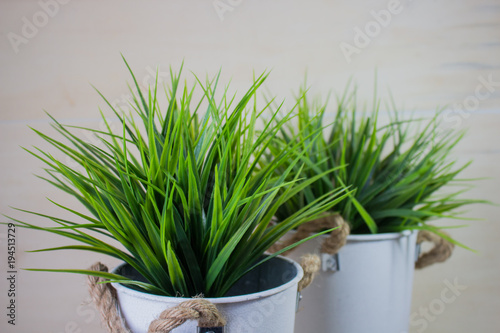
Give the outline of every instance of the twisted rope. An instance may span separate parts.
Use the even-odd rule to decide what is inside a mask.
[[[319,256],[311,254],[307,254],[301,257],[301,265],[303,269],[304,273],[303,278],[299,282],[298,287],[298,291],[301,291],[312,283],[317,273],[321,267],[321,261]]]
[[[117,310],[118,308],[116,290],[110,283],[100,283],[107,280],[103,278],[94,276],[88,276],[89,293],[96,307],[100,313],[105,326],[109,332],[116,333],[129,333],[130,331],[125,327],[124,322],[122,325],[122,319]],[[108,272],[108,267],[99,262],[90,267],[89,270],[104,272]]]
[[[324,240],[321,246],[320,253],[335,254],[346,244],[347,238],[350,232],[350,227],[339,214],[333,214],[324,216],[312,221],[302,224],[291,237],[279,243],[274,244],[268,251],[272,253],[282,250],[282,249],[306,238],[312,234],[325,229],[338,228],[329,233],[329,237]],[[294,249],[283,252],[284,256]]]
[[[448,241],[436,234],[426,230],[421,230],[417,237],[417,244],[423,243],[424,241],[431,242],[435,245],[433,248],[427,252],[421,254],[418,259],[415,265],[416,269],[421,269],[429,266],[435,263],[442,262],[446,261],[452,254],[454,248],[454,244]],[[441,231],[442,233],[447,234]]]
[[[198,319],[198,327],[223,327],[226,325],[226,321],[222,316],[214,304],[207,300],[200,298],[194,299],[183,302],[176,306],[163,311],[158,318],[153,321],[149,326],[148,333],[167,333],[181,325],[188,320],[194,320]]]

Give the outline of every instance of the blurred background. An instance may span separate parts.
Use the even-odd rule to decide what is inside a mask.
[[[72,200],[35,176],[42,173],[42,164],[20,148],[36,145],[47,148],[28,127],[51,133],[47,111],[62,122],[89,127],[101,126],[99,110],[111,114],[91,85],[95,86],[115,105],[126,105],[130,97],[126,83],[131,81],[120,54],[125,56],[143,87],[152,84],[157,70],[161,81],[168,82],[170,65],[176,71],[184,60],[186,79],[193,80],[190,70],[203,78],[222,70],[222,82],[232,81],[231,88],[241,92],[251,84],[253,73],[272,70],[265,86],[274,94],[290,101],[307,74],[308,84],[315,93],[341,92],[351,78],[357,83],[361,100],[371,101],[375,79],[379,97],[387,100],[391,94],[400,111],[429,115],[437,109],[444,109],[446,127],[456,130],[468,129],[467,135],[455,152],[457,160],[474,162],[464,173],[463,178],[485,177],[469,194],[470,198],[491,200],[499,203],[500,125],[500,2],[493,0],[371,0],[359,1],[233,0],[107,1],[85,0],[0,0],[0,212],[15,217],[27,216],[13,210],[11,206],[53,214],[61,214],[46,198],[65,204],[74,204]],[[500,325],[500,225],[497,220],[499,208],[494,206],[472,205],[463,216],[483,219],[467,222],[470,227],[452,230],[452,236],[474,249],[476,253],[459,248],[447,262],[415,273],[411,332],[445,333],[450,332],[497,332]],[[21,271],[17,273],[16,326],[9,325],[5,313],[8,305],[7,226],[0,226],[0,284],[1,332],[34,332],[71,333],[104,332],[87,295],[85,280],[82,276]],[[87,268],[99,259],[111,267],[117,262],[108,258],[80,252],[50,253],[28,253],[24,251],[69,244],[66,240],[46,234],[17,229],[16,268]],[[450,283],[461,285],[453,302],[444,304],[439,298]],[[43,219],[29,217],[31,222],[45,224]]]

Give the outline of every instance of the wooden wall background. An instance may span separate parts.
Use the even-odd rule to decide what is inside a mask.
[[[105,106],[89,84],[93,84],[117,104],[126,100],[128,75],[120,57],[123,52],[141,81],[148,83],[158,65],[161,74],[185,61],[185,67],[199,75],[214,74],[222,67],[223,81],[232,78],[233,87],[241,90],[249,84],[253,71],[273,70],[267,85],[275,94],[289,98],[299,85],[307,70],[309,83],[315,92],[341,91],[351,76],[358,84],[361,98],[370,98],[376,69],[380,97],[387,98],[390,89],[399,108],[428,114],[437,108],[446,108],[446,124],[455,129],[470,129],[456,153],[458,160],[475,160],[464,177],[490,177],[469,193],[471,197],[499,202],[500,122],[500,2],[493,0],[368,0],[362,1],[208,0],[162,1],[0,0],[0,212],[18,216],[9,206],[53,212],[45,197],[69,203],[69,199],[31,175],[40,172],[41,165],[18,147],[40,144],[27,126],[50,131],[44,109],[63,121],[98,126],[98,106]],[[474,253],[458,248],[450,261],[416,273],[413,306],[413,322],[410,332],[496,332],[500,324],[499,212],[497,207],[473,206],[466,215],[485,219],[471,222],[470,227],[452,231],[455,237],[479,252]],[[11,327],[3,314],[0,323],[1,332],[103,332],[94,311],[87,303],[85,284],[83,277],[21,271],[18,276],[18,325]],[[89,267],[97,258],[82,253],[28,254],[23,251],[65,243],[56,237],[21,230],[17,233],[19,267]],[[422,311],[437,304],[448,280],[467,286],[453,302],[425,317]],[[6,227],[0,228],[1,295],[0,306],[7,303],[6,288]],[[116,262],[99,257],[112,267]]]

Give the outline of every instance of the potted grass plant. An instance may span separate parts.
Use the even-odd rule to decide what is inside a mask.
[[[78,244],[37,251],[81,250],[110,255],[124,262],[112,272],[80,269],[31,269],[41,271],[86,274],[113,283],[118,293],[118,304],[126,325],[133,333],[146,332],[149,324],[165,309],[195,297],[203,297],[216,305],[226,318],[228,332],[292,332],[297,299],[297,284],[301,277],[301,267],[288,259],[274,255],[264,255],[265,251],[289,231],[329,210],[349,195],[344,188],[326,192],[277,224],[270,223],[280,206],[312,183],[334,170],[329,170],[302,181],[298,171],[303,163],[298,149],[309,136],[297,136],[265,167],[256,168],[261,157],[289,116],[259,125],[259,118],[268,108],[268,104],[258,108],[256,94],[268,74],[258,77],[240,99],[229,95],[227,87],[217,94],[219,76],[203,83],[198,78],[194,87],[181,86],[181,74],[171,74],[171,84],[165,89],[167,105],[161,109],[157,83],[143,94],[130,70],[136,89],[129,114],[116,109],[104,99],[122,125],[119,133],[113,132],[106,117],[101,117],[108,130],[77,127],[98,137],[102,145],[91,144],[74,134],[75,126],[64,125],[53,118],[53,126],[61,138],[55,138],[35,130],[41,138],[53,146],[62,158],[50,152],[35,148],[27,151],[47,164],[45,180],[78,200],[87,209],[87,213],[55,203],[58,208],[74,215],[74,221],[27,210],[23,212],[52,220],[54,226],[45,227],[13,218],[18,226],[56,234],[73,240]],[[195,323],[187,323],[172,332],[195,332]],[[195,101],[196,88],[201,89],[201,98]]]
[[[330,215],[310,222],[312,226],[303,225],[287,239],[296,241],[311,232],[321,231],[326,225],[323,219],[342,220],[350,229],[345,246],[332,252],[324,251],[329,239],[326,235],[307,242],[291,253],[290,257],[295,258],[306,252],[322,252],[323,268],[313,285],[305,291],[301,310],[297,315],[297,331],[354,333],[370,332],[385,333],[399,333],[408,331],[415,260],[419,255],[416,249],[417,234],[434,241],[437,247],[422,256],[418,263],[422,266],[434,261],[441,261],[450,255],[454,244],[465,246],[452,239],[440,229],[427,222],[439,218],[462,218],[457,208],[480,201],[459,198],[467,185],[457,177],[468,164],[459,166],[451,158],[450,153],[463,136],[463,133],[448,133],[444,136],[438,136],[439,118],[401,120],[395,112],[388,123],[384,124],[379,119],[379,102],[375,100],[372,110],[360,112],[356,100],[356,93],[350,93],[348,88],[339,100],[335,112],[328,113],[327,104],[309,100],[305,89],[301,89],[298,99],[297,115],[298,123],[283,126],[270,148],[270,160],[298,136],[304,137],[319,130],[324,133],[310,141],[308,146],[303,145],[304,179],[314,177],[335,166],[345,166],[311,184],[279,208],[276,213],[277,221],[284,221],[295,212],[337,186],[349,186],[354,190],[347,200],[338,203]],[[278,174],[285,170],[286,165],[281,165]]]

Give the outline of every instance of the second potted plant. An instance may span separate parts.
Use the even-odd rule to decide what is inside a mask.
[[[312,286],[305,291],[301,309],[297,316],[297,331],[303,331],[353,333],[375,332],[380,333],[399,333],[408,331],[414,266],[418,253],[416,246],[418,231],[422,236],[437,235],[431,238],[439,246],[420,260],[421,265],[446,259],[456,242],[441,230],[427,223],[431,219],[450,217],[460,218],[457,208],[479,201],[460,199],[464,186],[451,192],[442,192],[443,188],[450,189],[450,184],[461,185],[457,175],[468,165],[457,167],[455,162],[450,161],[450,152],[462,137],[463,132],[436,137],[434,130],[440,125],[437,116],[429,120],[399,120],[397,115],[385,126],[378,119],[378,101],[374,104],[370,114],[358,111],[355,93],[342,95],[330,124],[325,122],[328,115],[326,104],[311,104],[304,89],[298,99],[298,132],[291,126],[285,126],[271,147],[271,156],[277,153],[297,135],[302,136],[321,130],[324,134],[303,150],[302,160],[306,166],[303,172],[306,177],[314,177],[333,167],[346,165],[331,175],[325,175],[285,203],[276,213],[277,221],[283,221],[292,214],[325,193],[339,186],[349,187],[353,190],[348,199],[333,207],[331,213],[302,226],[287,236],[283,244],[295,242],[311,234],[339,224],[341,229],[333,231],[331,236],[323,236],[307,242],[291,253],[289,257],[296,258],[306,252],[322,252],[323,264],[322,271]],[[346,246],[337,246],[343,237]]]

